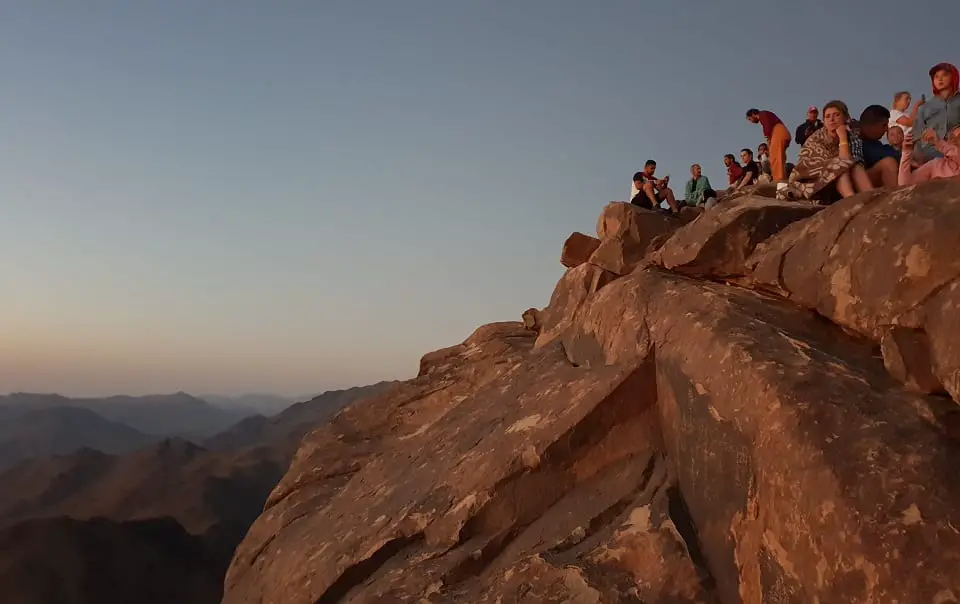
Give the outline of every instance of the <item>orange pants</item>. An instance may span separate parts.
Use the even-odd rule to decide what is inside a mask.
[[[777,124],[772,131],[769,141],[770,159],[771,176],[774,182],[785,181],[786,150],[791,138],[788,129],[782,124]]]

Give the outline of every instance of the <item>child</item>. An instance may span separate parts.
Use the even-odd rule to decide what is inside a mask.
[[[910,93],[906,91],[900,91],[894,97],[894,101],[890,111],[888,127],[893,128],[899,126],[902,130],[904,134],[910,133],[918,112],[924,102],[918,102],[909,114],[908,111],[912,98]]]
[[[956,126],[950,132],[947,140],[939,139],[934,130],[930,129],[925,130],[922,135],[923,141],[935,147],[942,156],[931,160],[913,170],[911,162],[914,145],[912,133],[905,135],[900,165],[898,180],[899,185],[915,184],[938,178],[947,178],[960,176],[960,126]]]

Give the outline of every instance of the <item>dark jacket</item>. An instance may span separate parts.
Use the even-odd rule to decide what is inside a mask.
[[[806,121],[797,128],[795,134],[795,140],[801,147],[810,136],[819,129],[823,127],[823,123],[819,118],[813,122]]]

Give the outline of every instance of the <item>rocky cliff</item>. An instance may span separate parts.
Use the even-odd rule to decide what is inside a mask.
[[[747,602],[957,602],[960,595],[960,468],[952,434],[960,377],[960,183],[957,179],[853,197],[826,209],[746,195],[700,215],[677,220],[620,203],[605,207],[594,237],[575,233],[562,248],[561,260],[568,268],[545,309],[524,312],[524,322],[484,325],[461,344],[423,356],[418,377],[345,409],[305,438],[290,467],[236,553],[225,582],[224,603],[303,604],[345,602],[492,603]]]

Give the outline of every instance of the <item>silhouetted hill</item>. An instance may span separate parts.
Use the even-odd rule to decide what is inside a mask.
[[[70,398],[55,394],[17,393],[0,397],[0,422],[30,411],[54,407],[78,407],[88,409],[109,420],[123,423],[145,434],[163,436],[181,436],[193,438],[203,438],[224,430],[250,412],[246,409],[224,409],[185,393],[179,392],[171,395],[127,396],[115,396],[104,398]]]
[[[229,429],[204,441],[206,447],[217,450],[236,449],[260,444],[285,445],[295,449],[303,435],[313,427],[325,421],[346,405],[367,397],[375,395],[395,384],[396,382],[385,381],[370,385],[326,392],[308,401],[294,404],[271,418],[260,415],[244,418]]]
[[[222,589],[222,563],[212,556],[200,538],[190,535],[173,519],[165,518],[131,522],[119,522],[103,519],[82,521],[66,518],[49,518],[24,522],[0,531],[0,601],[11,604],[209,604],[219,602]]]
[[[233,452],[212,452],[185,440],[169,439],[121,457],[84,449],[71,455],[27,461],[0,474],[0,525],[7,525],[32,518],[66,516],[81,519],[104,517],[120,521],[170,516],[175,518],[192,534],[203,536],[215,551],[227,557],[257,514],[289,462],[289,458],[276,448],[262,447]]]
[[[272,394],[250,393],[237,396],[207,395],[197,395],[202,399],[216,406],[227,410],[244,412],[250,415],[258,414],[269,416],[279,413],[293,404],[302,401],[312,398],[312,396],[298,397],[286,397]]]
[[[79,407],[47,407],[22,412],[0,420],[0,469],[29,458],[68,454],[85,447],[108,453],[126,453],[156,441],[158,437],[144,434],[122,423],[107,420],[91,410]]]

